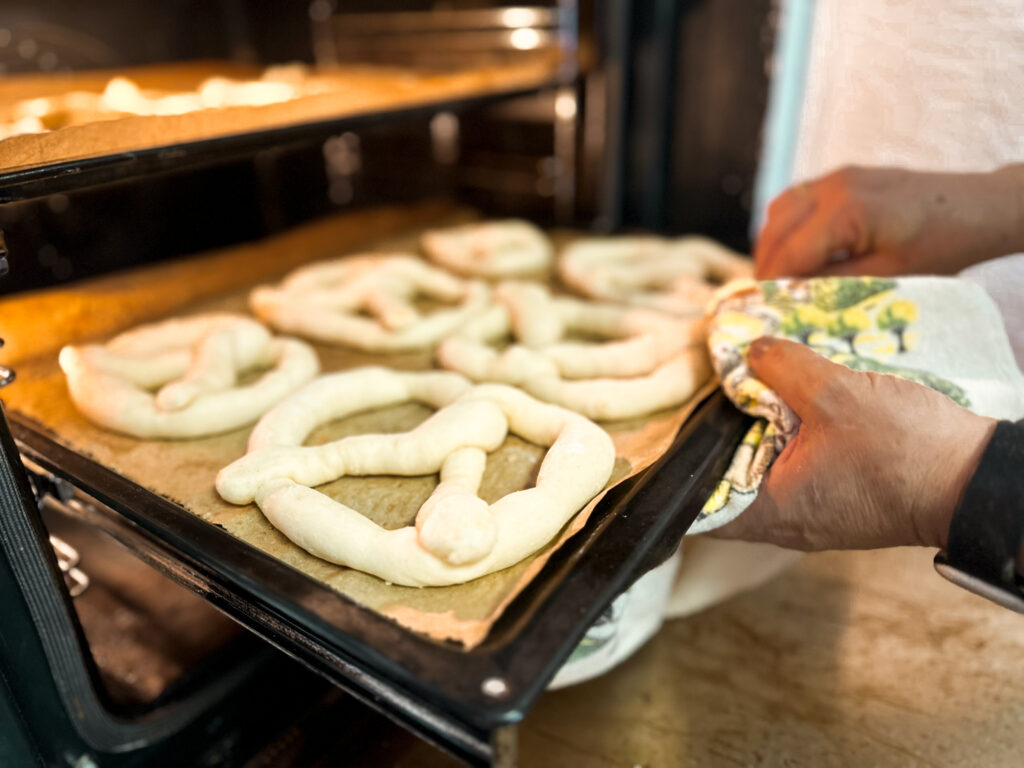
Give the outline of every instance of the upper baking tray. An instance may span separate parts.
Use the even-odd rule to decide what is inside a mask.
[[[440,111],[458,111],[537,91],[562,81],[557,62],[538,59],[524,64],[490,66],[474,70],[444,73],[389,68],[341,67],[319,77],[328,84],[325,91],[274,104],[206,109],[179,115],[137,115],[67,126],[47,133],[18,135],[0,141],[0,203],[30,199],[155,173],[200,167],[249,156],[262,149],[318,140],[328,135],[375,123],[430,115]],[[144,68],[122,72],[100,72],[56,78],[9,78],[0,84],[0,99],[10,102],[37,93],[41,99],[54,95],[59,88],[103,91],[103,84],[116,75],[126,76],[142,85],[187,90],[215,74],[238,78],[258,74],[239,65],[207,63]]]

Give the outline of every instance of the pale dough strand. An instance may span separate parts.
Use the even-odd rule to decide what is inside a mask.
[[[675,406],[685,402],[710,378],[711,370],[708,358],[703,349],[693,347],[666,361],[649,373],[626,379],[603,378],[590,380],[568,381],[547,377],[528,382],[523,386],[527,391],[542,400],[578,410],[594,420],[607,421],[629,419]]]
[[[542,285],[521,283],[503,283],[494,291],[498,304],[437,346],[437,358],[441,365],[477,381],[493,381],[518,386],[534,396],[598,420],[616,420],[636,417],[684,402],[710,377],[710,367],[704,347],[705,330],[703,319],[691,320],[643,309],[552,296]],[[611,340],[606,342],[558,341],[559,337],[575,332]],[[494,345],[511,336],[518,342],[499,352]],[[547,332],[554,327],[559,332],[556,338]],[[530,345],[522,339],[544,342]]]
[[[260,286],[250,296],[250,304],[255,314],[276,329],[327,343],[342,345],[370,352],[399,352],[430,348],[485,308],[490,298],[490,289],[480,281],[465,281],[432,267],[414,256],[371,254],[343,258],[307,266],[291,274],[278,287]],[[442,303],[456,305],[422,315],[412,302],[420,296]]]
[[[717,285],[752,275],[752,261],[707,238],[692,236],[672,240],[655,237],[627,237],[581,239],[567,246],[558,259],[558,275],[565,284],[580,294],[593,298],[630,304],[682,315],[702,314]]]
[[[313,348],[298,340],[273,337],[259,322],[238,315],[208,314],[147,325],[121,334],[104,345],[69,346],[62,349],[58,360],[66,375],[71,398],[79,410],[92,421],[109,429],[142,438],[190,439],[221,433],[249,425],[284,397],[314,377],[319,372],[319,362]],[[258,368],[270,368],[250,384],[238,386],[238,375]]]
[[[468,224],[442,230],[434,230],[424,233],[421,239],[421,247],[429,259],[454,272],[465,276],[498,279],[542,274],[549,269],[553,260],[553,249],[549,239],[539,228],[523,220],[503,220]]]
[[[520,390],[500,385],[471,386],[463,377],[447,372],[400,373],[378,367],[325,375],[287,399],[260,422],[250,440],[249,453],[218,473],[216,490],[232,504],[256,502],[273,525],[294,542],[316,556],[375,575],[391,583],[413,586],[440,586],[464,582],[513,565],[551,541],[574,514],[604,488],[612,472],[615,454],[611,439],[599,426],[568,410],[539,402]],[[416,515],[415,525],[388,531],[352,509],[310,488],[345,475],[421,475],[440,472],[440,483]],[[549,448],[539,470],[535,487],[508,494],[490,506],[477,496],[488,453],[501,445],[508,431]],[[413,400],[441,408],[409,433],[352,436],[317,447],[301,444],[318,424],[368,409]]]

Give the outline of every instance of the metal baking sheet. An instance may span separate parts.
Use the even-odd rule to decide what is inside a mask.
[[[227,504],[213,489],[217,472],[245,453],[250,428],[188,441],[144,440],[117,434],[90,423],[71,403],[52,341],[67,340],[71,330],[60,324],[51,330],[56,337],[43,347],[38,333],[29,334],[29,341],[42,347],[36,354],[20,358],[18,383],[8,391],[12,414],[48,433],[64,446],[292,566],[355,601],[435,639],[454,639],[469,649],[482,641],[501,612],[535,575],[551,552],[587,523],[592,503],[576,515],[553,542],[517,564],[463,584],[429,588],[402,587],[310,555],[278,532],[255,505]],[[340,478],[319,490],[361,512],[386,529],[409,525],[436,483],[437,477],[384,477]],[[615,444],[617,456],[609,486],[643,469],[664,453],[695,402],[641,418],[604,424]],[[490,502],[530,484],[545,451],[512,435],[488,459],[480,493]],[[146,306],[167,293],[186,297],[192,286],[209,282],[209,259],[201,258],[192,263],[178,263],[172,275],[139,271],[119,274],[124,291],[118,295]],[[410,430],[430,414],[429,409],[414,403],[357,414],[318,428],[309,438],[314,444],[357,433]],[[314,344],[324,373],[370,364],[408,370],[432,369],[432,354],[373,355],[334,346]],[[78,314],[71,306],[90,307],[93,316],[109,311],[119,316],[117,301],[107,301],[106,278],[82,282],[74,295],[65,296],[66,312]],[[212,311],[246,313],[249,285],[177,309],[175,315]],[[0,316],[21,317],[11,330],[11,349],[25,348],[26,328],[41,328],[43,320],[17,297],[0,303]],[[288,240],[311,257],[329,246],[315,223],[307,228],[306,237]],[[373,243],[384,252],[415,251],[419,230]],[[261,241],[262,252],[251,253],[245,265],[251,270],[277,250]],[[100,338],[136,324],[120,317],[120,324],[99,334]]]
[[[66,479],[102,503],[82,507],[90,517],[156,565],[279,646],[397,718],[415,731],[473,759],[485,759],[492,749],[489,733],[520,718],[602,609],[640,573],[673,550],[717,482],[748,422],[717,394],[701,406],[657,466],[614,488],[593,512],[585,528],[559,548],[501,616],[481,645],[468,652],[453,644],[432,641],[400,627],[298,567],[266,553],[198,517],[181,502],[138,484],[90,454],[87,443],[79,450],[60,435],[59,419],[49,428],[43,420],[19,412],[15,395],[11,414],[12,428],[24,453],[40,466]],[[328,227],[326,241],[318,228],[302,242],[310,259],[337,240],[337,228]],[[52,407],[67,409],[66,394],[60,388],[48,390]],[[259,269],[255,252],[243,248],[234,254],[253,269]],[[113,331],[97,319],[98,336]],[[118,449],[129,452],[138,447],[127,441]],[[23,362],[22,371],[31,378],[33,367]],[[165,293],[169,285],[166,274],[159,272]],[[481,685],[491,679],[490,695]],[[352,226],[365,227],[365,217]],[[393,217],[381,221],[393,227]]]
[[[493,757],[492,732],[520,720],[575,645],[608,604],[638,576],[672,552],[720,478],[750,422],[717,392],[704,402],[680,432],[672,449],[656,465],[612,490],[596,508],[586,528],[557,551],[530,585],[511,603],[483,643],[468,653],[451,643],[439,643],[409,631],[188,512],[73,451],[12,415],[12,430],[22,452],[44,468],[84,488],[104,506],[91,510],[92,519],[174,578],[200,594],[262,636],[421,735],[476,763]],[[498,695],[488,695],[484,683],[499,680]]]

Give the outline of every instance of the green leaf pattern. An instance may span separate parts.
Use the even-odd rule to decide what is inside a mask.
[[[914,301],[898,296],[898,281],[871,277],[765,281],[760,284],[762,302],[729,307],[729,311],[756,315],[780,333],[811,347],[824,356],[853,370],[892,374],[927,386],[945,395],[963,407],[971,407],[965,390],[956,383],[930,372],[883,361],[864,353],[863,346],[871,347],[873,352],[890,358],[900,356],[909,350],[916,335],[908,329],[918,320],[919,310]],[[703,515],[713,514],[726,506],[732,494],[741,492],[724,477],[704,506]],[[752,338],[732,340],[745,360],[746,349]],[[730,369],[747,376],[745,362],[738,361]],[[727,352],[726,345],[712,343],[712,354]],[[727,381],[723,376],[723,383],[737,388],[743,381]],[[736,462],[749,446],[741,445],[737,450]],[[759,427],[756,423],[744,444],[749,443]],[[890,334],[896,343],[883,343]]]

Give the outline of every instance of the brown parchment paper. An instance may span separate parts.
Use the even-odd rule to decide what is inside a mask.
[[[154,316],[220,310],[244,312],[253,275],[275,279],[297,263],[353,250],[358,244],[405,228],[407,234],[376,241],[373,248],[386,251],[415,248],[416,234],[407,230],[422,227],[424,217],[450,224],[467,218],[467,214],[436,204],[368,212],[323,221],[282,236],[193,259],[90,281],[73,288],[0,301],[0,329],[14,316],[19,322],[13,343],[17,360],[18,381],[4,392],[10,410],[52,432],[64,444],[178,504],[194,514],[404,626],[437,639],[455,640],[468,649],[480,643],[507,605],[541,569],[553,551],[584,526],[597,499],[577,515],[550,546],[510,568],[458,586],[415,589],[387,584],[376,577],[312,557],[273,528],[255,505],[233,506],[217,496],[213,483],[218,470],[245,453],[250,427],[223,435],[191,441],[140,440],[106,431],[85,420],[72,405],[56,357],[56,346],[70,335],[78,341],[104,337]],[[437,477],[406,477],[342,478],[319,489],[389,528],[408,525],[437,482]],[[682,407],[634,421],[605,424],[616,446],[617,458],[610,487],[650,465],[665,452],[685,419],[704,395],[703,391]],[[490,503],[508,492],[530,485],[545,451],[512,435],[488,459],[481,495]],[[409,430],[429,415],[430,410],[414,403],[355,415],[317,429],[308,442],[319,443],[350,434]],[[431,354],[372,355],[316,344],[324,372],[375,363],[403,369],[425,369],[432,366]],[[30,316],[48,307],[56,295],[81,306],[64,310],[63,317],[88,317],[88,327],[68,327],[37,313],[39,333],[31,334]],[[194,285],[201,296],[207,275],[219,276],[220,294],[173,309],[161,295],[187,296]],[[252,267],[233,290],[226,289],[224,273],[240,260]],[[32,344],[45,351],[29,355]],[[282,248],[294,256],[282,259]]]
[[[540,55],[515,62],[455,71],[434,71],[425,69],[348,65],[311,70],[307,81],[317,90],[284,102],[259,106],[240,106],[205,109],[178,115],[150,116],[133,115],[68,125],[46,133],[18,135],[0,141],[0,170],[7,171],[108,154],[140,150],[199,140],[457,100],[541,86],[553,77],[559,63],[554,55]],[[262,70],[230,62],[200,62],[157,65],[127,69],[10,77],[0,79],[0,123],[13,119],[10,108],[23,99],[49,97],[72,91],[102,92],[108,81],[115,76],[128,77],[144,89],[191,92],[207,77],[258,78]]]

